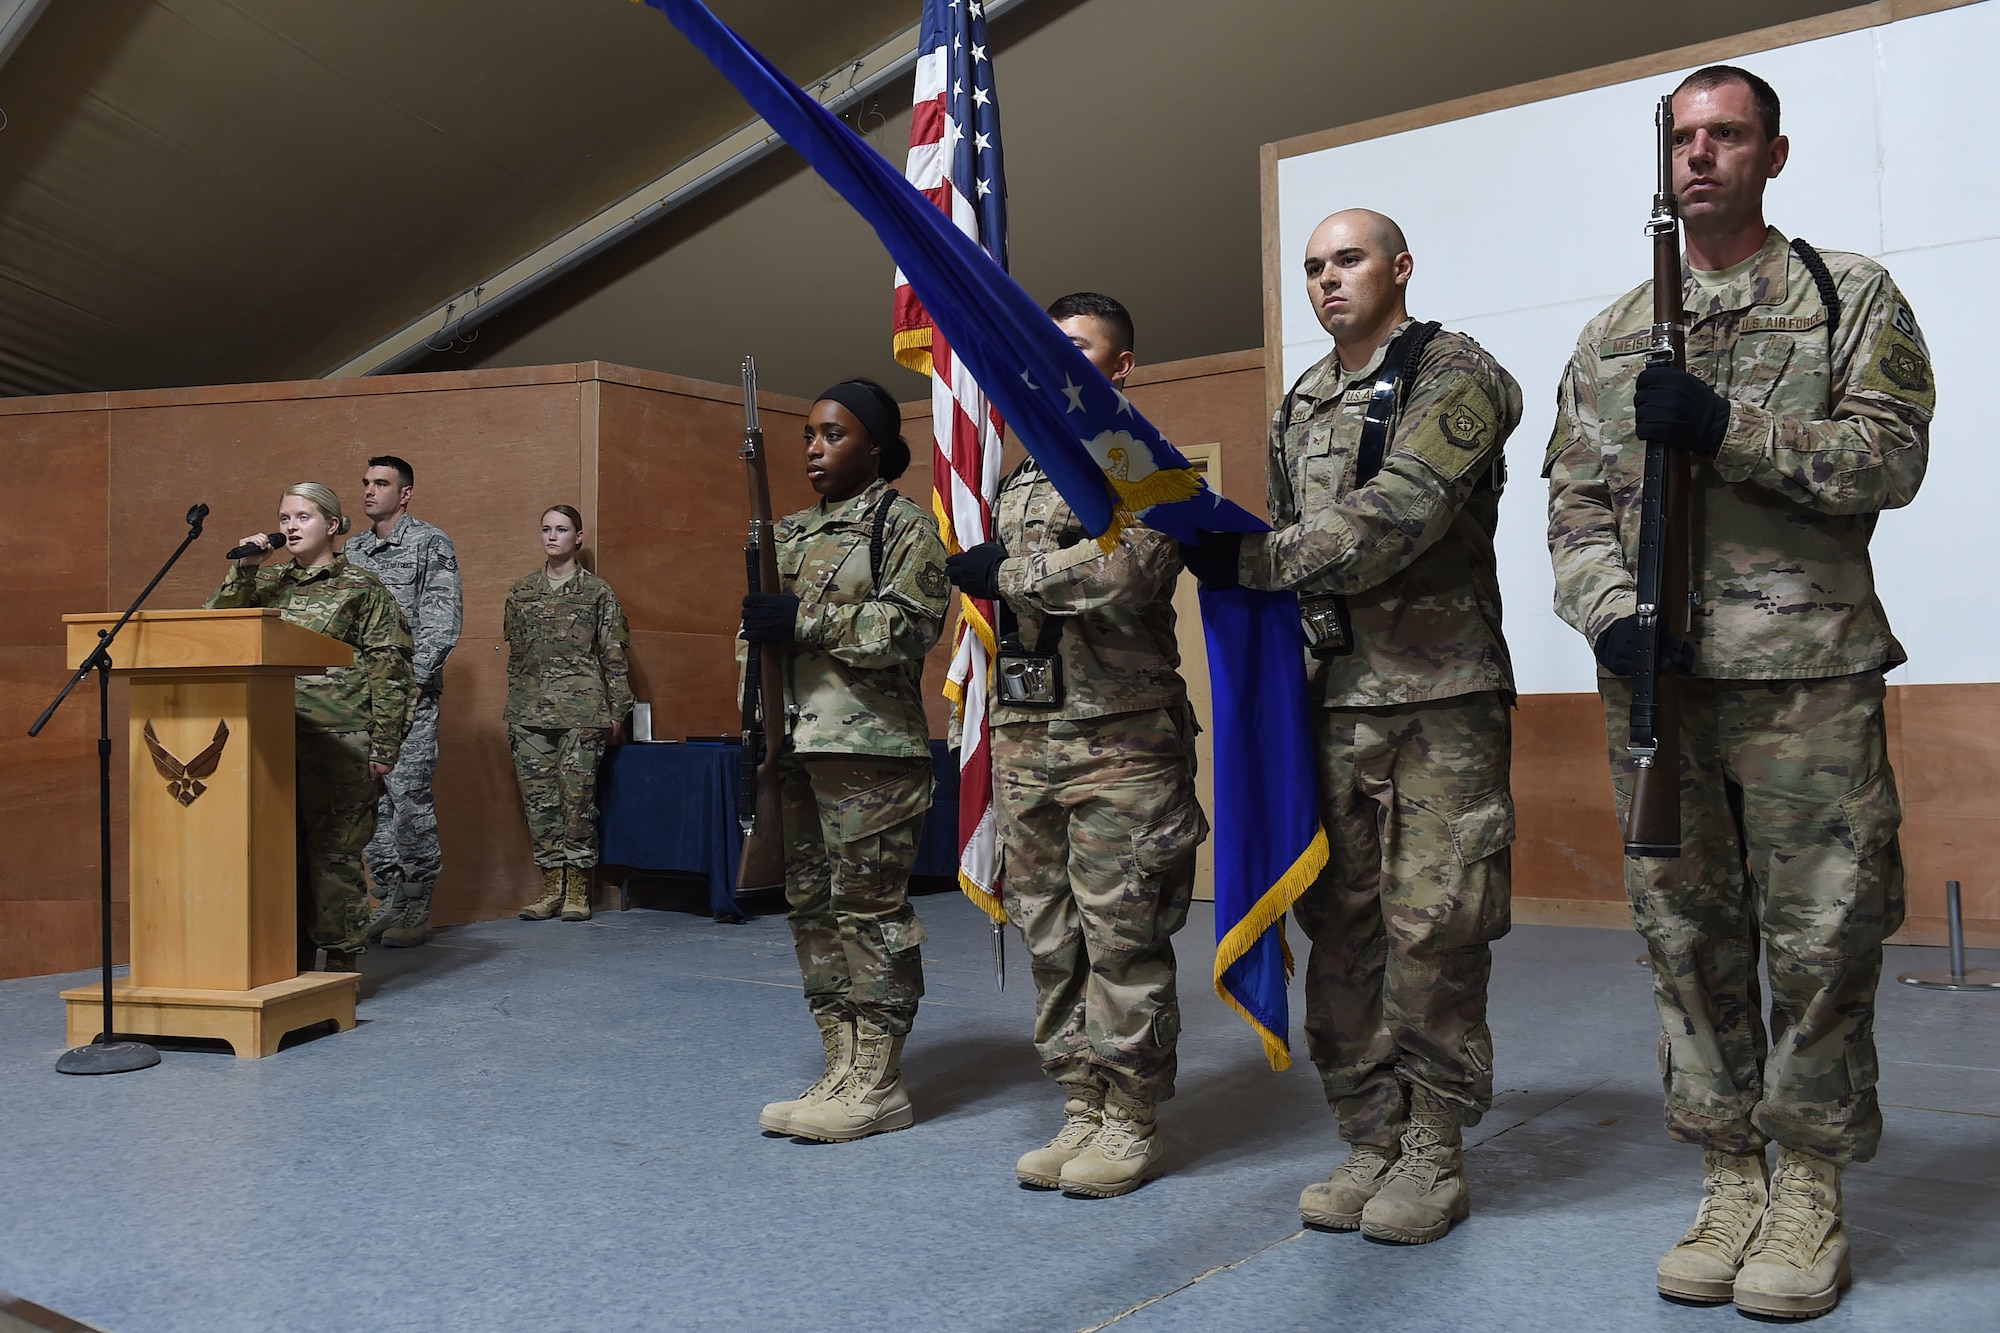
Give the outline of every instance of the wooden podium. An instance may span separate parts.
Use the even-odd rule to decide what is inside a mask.
[[[294,676],[352,664],[349,646],[287,622],[273,609],[150,611],[135,615],[113,644],[114,674],[130,679],[130,976],[113,984],[114,1021],[120,1035],[221,1038],[242,1058],[271,1055],[287,1032],[332,1019],[342,1031],[354,1026],[358,975],[298,971]],[[102,989],[94,984],[63,991],[70,1045],[89,1044],[102,1026]],[[70,660],[83,661],[117,614],[66,615]]]

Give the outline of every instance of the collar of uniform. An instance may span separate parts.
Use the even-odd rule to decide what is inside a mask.
[[[388,545],[400,545],[405,538],[409,525],[414,521],[412,516],[406,509],[398,517],[387,536],[377,535],[371,525],[367,535],[373,538],[373,550]]]
[[[1389,347],[1397,337],[1415,321],[1407,317],[1376,347],[1370,359],[1360,370],[1349,372],[1340,361],[1337,348],[1329,352],[1327,356],[1316,368],[1301,379],[1295,390],[1297,398],[1319,401],[1340,396],[1349,386],[1371,381],[1379,370]]]
[[[550,577],[546,564],[535,571],[535,575],[540,578],[543,592],[556,592],[564,589],[580,586],[579,580],[589,573],[588,569],[580,565],[572,575],[558,584]]]
[[[1790,251],[1788,239],[1773,226],[1768,226],[1765,240],[1749,269],[1735,281],[1711,293],[1705,292],[1691,275],[1686,274],[1686,262],[1683,256],[1684,273],[1683,302],[1686,313],[1693,322],[1726,312],[1740,311],[1759,306],[1779,306],[1786,302]]]
[[[874,509],[889,486],[888,482],[877,479],[859,494],[830,507],[824,499],[812,510],[807,511],[802,526],[803,531],[812,531],[859,522]]]
[[[295,561],[285,570],[285,577],[296,583],[308,583],[330,576],[347,568],[347,562],[344,555],[336,554],[331,562],[325,565],[313,567],[302,566]]]

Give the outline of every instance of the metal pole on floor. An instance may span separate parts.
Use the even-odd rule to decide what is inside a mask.
[[[1946,883],[1949,951],[1949,970],[1930,969],[1904,974],[1898,979],[1904,983],[1926,989],[1952,991],[2000,991],[2000,971],[1966,968],[1960,886],[1960,881],[1953,880]]]

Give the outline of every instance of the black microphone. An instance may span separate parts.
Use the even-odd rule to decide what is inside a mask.
[[[253,541],[232,548],[224,554],[226,559],[235,560],[270,553]],[[287,545],[286,537],[281,533],[267,533],[262,537],[273,551],[284,549]]]

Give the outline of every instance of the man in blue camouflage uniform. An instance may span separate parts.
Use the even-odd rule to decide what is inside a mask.
[[[454,548],[446,533],[408,513],[415,478],[410,463],[388,454],[370,459],[363,480],[363,508],[372,526],[348,541],[342,553],[350,564],[373,573],[391,592],[410,624],[417,686],[413,717],[397,766],[384,780],[375,833],[365,852],[378,904],[368,921],[368,934],[390,947],[409,947],[424,943],[441,856],[432,787],[438,754],[438,723],[444,664],[461,636],[462,588]]]

